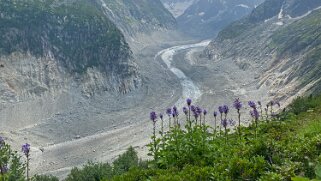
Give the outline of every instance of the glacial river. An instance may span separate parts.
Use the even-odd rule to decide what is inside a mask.
[[[172,64],[174,55],[180,52],[181,51],[190,49],[195,48],[206,47],[210,42],[208,39],[207,41],[203,41],[199,43],[193,44],[181,45],[168,48],[163,50],[159,52],[155,55],[155,59],[158,57],[160,57],[166,65],[170,71],[174,73],[179,79],[182,87],[182,95],[178,101],[177,100],[176,106],[182,107],[185,103],[186,98],[191,98],[192,100],[196,100],[200,98],[202,94],[202,93],[199,87],[178,68],[173,66]]]

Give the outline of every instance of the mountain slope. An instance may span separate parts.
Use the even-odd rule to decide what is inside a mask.
[[[240,69],[252,72],[255,76],[255,82],[260,85],[256,89],[269,89],[269,96],[281,99],[287,101],[296,96],[301,95],[307,92],[314,92],[320,89],[320,83],[321,77],[319,69],[321,61],[320,53],[320,47],[321,43],[320,39],[321,33],[320,29],[321,9],[320,11],[321,2],[312,0],[307,1],[291,0],[278,1],[274,0],[268,0],[253,11],[250,15],[243,19],[233,23],[220,32],[217,38],[207,47],[206,52],[207,56],[215,61],[223,61],[229,59],[233,59]]]
[[[58,131],[61,136],[61,127],[57,127],[57,122],[65,119],[69,121],[75,120],[75,124],[88,116],[93,116],[92,111],[102,107],[94,104],[86,107],[87,111],[84,116],[82,104],[89,104],[94,96],[113,94],[115,96],[128,93],[141,87],[141,77],[132,54],[120,30],[97,8],[98,4],[85,0],[79,0],[75,2],[63,3],[59,1],[50,1],[32,0],[28,1],[18,0],[2,0],[0,4],[1,17],[0,22],[0,35],[2,40],[0,44],[0,109],[1,121],[0,132],[15,130],[33,129],[38,128],[36,141],[42,138],[53,139],[49,134]],[[63,114],[67,114],[59,118],[56,117]],[[69,122],[67,122],[69,126],[74,126]],[[93,121],[100,120],[96,117]],[[66,124],[63,129],[68,129]],[[67,140],[68,136],[64,136]]]
[[[1,36],[0,50],[2,66],[2,81],[6,80],[5,70],[13,68],[17,74],[16,76],[21,76],[28,71],[33,72],[38,70],[32,69],[23,71],[24,67],[14,67],[12,59],[17,63],[21,63],[27,59],[32,59],[28,63],[40,66],[49,66],[45,64],[52,63],[59,79],[55,80],[47,76],[52,72],[42,67],[38,75],[26,77],[23,81],[19,80],[15,80],[5,87],[11,87],[11,90],[18,95],[29,87],[21,84],[25,83],[32,82],[33,86],[40,90],[51,89],[52,81],[62,81],[54,84],[55,85],[63,86],[70,83],[58,73],[61,71],[67,75],[75,74],[81,79],[89,75],[91,70],[94,70],[101,75],[105,84],[98,85],[94,82],[90,85],[98,89],[106,89],[118,91],[127,91],[135,86],[134,80],[137,78],[137,71],[133,62],[131,52],[122,34],[113,23],[106,18],[96,8],[91,2],[82,0],[76,3],[59,5],[51,1],[42,2],[36,1],[2,1],[0,5],[2,18],[0,19],[1,29],[0,28]],[[70,80],[75,78],[70,76]],[[41,59],[44,61],[35,61]]]
[[[179,28],[184,32],[194,36],[203,37],[214,37],[218,31],[219,31],[231,22],[239,19],[249,14],[252,10],[255,7],[263,1],[261,0],[241,0],[243,1],[235,0],[230,1],[214,0],[198,0],[193,3],[190,7],[185,10],[184,14],[183,14],[177,18]]]
[[[103,11],[122,31],[126,35],[133,37],[138,33],[150,33],[154,31],[160,31],[170,29],[174,27],[176,23],[175,19],[159,0],[134,0],[136,1],[128,0],[96,0],[99,1],[103,9]]]
[[[183,14],[187,8],[191,6],[192,4],[196,2],[196,0],[161,0],[164,5],[173,15],[176,18]]]
[[[158,61],[150,61],[154,54],[149,52],[145,57],[133,54],[127,40],[131,38],[131,33],[147,33],[158,30],[163,24],[159,25],[160,18],[155,18],[160,12],[144,6],[145,2],[154,8],[160,7],[173,19],[172,15],[157,1],[129,1],[125,4],[134,7],[119,6],[117,12],[126,12],[129,18],[133,12],[133,24],[125,24],[126,16],[119,15],[120,21],[115,24],[113,19],[108,17],[100,0],[2,0],[0,4],[0,117],[0,133],[9,139],[15,147],[19,149],[21,141],[30,143],[35,153],[31,167],[32,173],[51,173],[62,176],[72,167],[95,158],[111,159],[130,143],[136,140],[141,141],[140,136],[145,134],[139,130],[145,118],[145,114],[141,111],[159,102],[160,97],[167,97],[174,92],[179,91],[181,87],[167,86],[173,82],[177,83],[166,71]],[[80,140],[98,144],[87,148],[97,150],[88,152],[78,148]],[[118,29],[123,24],[129,28],[128,32]],[[66,154],[62,161],[54,155]],[[70,150],[79,150],[77,156]],[[118,0],[111,3],[124,3]],[[163,91],[172,88],[173,92]],[[116,6],[113,13],[116,17]],[[137,25],[137,29],[129,29]],[[103,139],[107,144],[101,144]],[[148,13],[157,13],[152,16]],[[162,23],[168,23],[166,19]],[[165,83],[165,79],[171,81]],[[141,11],[141,9],[151,12]]]

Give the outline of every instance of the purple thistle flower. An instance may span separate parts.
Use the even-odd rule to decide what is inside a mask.
[[[228,125],[228,123],[227,119],[223,119],[221,122],[221,124],[225,129]]]
[[[220,114],[223,114],[224,112],[224,107],[223,106],[219,106],[218,111],[219,109]]]
[[[249,101],[248,104],[251,108],[256,109],[256,103],[253,101]]]
[[[200,115],[201,115],[203,111],[202,110],[201,108],[197,106],[196,109],[197,114]]]
[[[26,155],[24,156],[29,157],[30,148],[30,144],[26,143],[27,144],[22,145],[22,152]]]
[[[170,108],[169,107],[166,111],[166,114],[170,117],[172,113],[172,109]]]
[[[175,105],[172,110],[174,111],[172,112],[176,112],[174,113],[178,112],[177,107]]]
[[[216,117],[217,117],[217,113],[218,112],[214,111],[213,116]]]
[[[252,109],[254,110],[250,111],[250,115],[257,120],[259,119],[259,111],[258,113],[257,109]]]
[[[179,113],[176,106],[173,107],[172,115],[173,117],[177,117],[179,114]]]
[[[199,115],[197,111],[193,111],[193,115],[195,118],[196,119],[197,119]]]
[[[192,101],[189,97],[186,101],[188,106],[191,106]]]
[[[229,123],[231,126],[235,126],[236,122],[232,119],[229,119]]]
[[[203,111],[204,116],[208,115],[207,114],[207,110],[205,108]]]
[[[226,114],[228,114],[229,110],[229,107],[226,105],[223,106],[224,111],[222,111]]]
[[[252,117],[256,116],[254,115],[254,111],[252,109],[250,112],[251,117]]]
[[[196,111],[196,108],[193,104],[191,107],[191,111],[194,112]]]
[[[183,107],[183,111],[186,116],[188,113],[188,109],[185,107]]]
[[[234,102],[234,104],[233,105],[235,109],[240,110],[242,108],[242,104],[239,99],[238,97]]]
[[[177,107],[175,105],[173,108],[173,112],[176,111],[177,111]]]
[[[157,116],[156,112],[151,112],[150,115],[150,119],[154,122],[156,122]]]
[[[163,119],[163,114],[161,113],[160,112],[159,116],[162,121]]]

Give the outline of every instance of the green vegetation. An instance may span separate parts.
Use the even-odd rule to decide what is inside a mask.
[[[20,161],[20,157],[18,156],[17,152],[13,151],[8,144],[7,145],[1,136],[0,138],[0,180],[3,181],[24,181],[25,179],[24,175],[25,169],[25,165]]]
[[[321,9],[312,13],[306,17],[298,20],[285,27],[280,29],[273,34],[271,44],[269,45],[271,48],[276,50],[278,57],[299,57],[304,55],[301,59],[302,63],[295,73],[294,77],[300,77],[302,83],[309,83],[315,81],[319,77],[321,77],[321,38],[321,26],[320,22],[321,14]],[[313,92],[319,92],[321,89],[321,84],[319,80],[314,89]]]
[[[112,167],[107,163],[97,163],[95,164],[90,162],[81,169],[77,168],[73,168],[67,178],[66,181],[98,181],[104,178],[111,178],[113,175]]]
[[[242,127],[242,140],[239,139],[238,133],[233,133],[228,135],[228,141],[226,144],[224,136],[217,134],[213,134],[213,131],[205,131],[204,127],[198,126],[189,128],[188,126],[186,130],[174,129],[165,135],[164,140],[160,138],[158,142],[160,147],[157,159],[150,162],[150,167],[146,169],[133,168],[129,172],[116,177],[112,180],[218,180],[292,180],[299,180],[301,176],[310,179],[319,178],[321,159],[321,96],[315,97],[311,97],[305,98],[299,98],[295,102],[289,106],[289,110],[267,122],[263,121],[259,122],[257,138],[255,138],[255,124],[252,125],[247,128]],[[211,130],[208,126],[206,130]]]
[[[221,31],[219,33],[217,39],[218,41],[222,41],[228,39],[232,39],[236,38],[246,32],[247,32],[253,28],[256,25],[249,22],[248,23],[248,19],[244,19],[232,23],[225,28]]]
[[[311,96],[306,98],[299,98],[290,105],[287,111],[269,121],[260,121],[257,130],[257,136],[255,136],[255,123],[247,127],[242,127],[242,136],[240,140],[239,133],[232,133],[228,135],[228,143],[222,133],[215,134],[211,128],[206,126],[188,126],[183,130],[178,128],[174,128],[156,141],[158,150],[156,159],[148,161],[148,167],[138,163],[138,159],[135,151],[131,148],[124,154],[114,161],[113,166],[108,166],[102,170],[98,166],[102,164],[89,164],[90,170],[87,166],[79,172],[73,172],[79,176],[76,180],[98,180],[103,177],[92,176],[95,172],[97,174],[108,173],[111,175],[104,175],[104,181],[112,180],[115,181],[128,181],[151,180],[159,181],[204,180],[249,180],[272,181],[287,180],[302,181],[320,178],[321,166],[321,119],[319,115],[321,114],[321,96],[315,97]],[[81,177],[82,174],[92,177]],[[149,147],[154,147],[153,142]]]
[[[218,35],[218,40],[223,41],[221,40],[229,39],[233,39],[238,37],[244,33],[251,31],[254,27],[268,19],[273,17],[277,15],[280,11],[283,1],[279,0],[266,0],[266,1],[253,10],[251,14],[246,17],[242,19],[232,23],[222,30]]]
[[[7,55],[16,52],[29,52],[35,56],[47,56],[51,52],[55,58],[60,60],[72,71],[83,72],[89,67],[97,66],[98,67],[106,67],[106,64],[111,64],[109,67],[113,70],[113,64],[119,60],[125,60],[129,58],[131,53],[127,44],[121,32],[117,28],[96,6],[94,2],[83,0],[79,0],[75,2],[65,3],[52,0],[48,1],[38,0],[1,0],[0,5],[1,18],[0,21],[1,26],[0,31],[1,42],[0,43],[0,54]]]
[[[106,163],[94,163],[90,162],[80,169],[78,168],[73,168],[67,178],[66,181],[92,181],[109,180],[115,176],[123,174],[127,172],[132,168],[147,168],[144,162],[139,160],[137,154],[137,153],[131,146],[125,153],[121,155],[113,162],[112,167],[110,164]]]
[[[68,176],[66,181],[121,181],[125,180],[127,181],[152,180],[156,181],[207,180],[248,180],[271,181],[280,181],[284,180],[303,181],[313,179],[321,179],[321,96],[310,96],[296,99],[287,109],[289,110],[275,116],[269,120],[261,120],[256,128],[254,122],[248,127],[241,127],[241,137],[238,132],[230,132],[226,138],[223,132],[215,132],[211,127],[203,125],[193,125],[187,124],[186,129],[182,129],[178,127],[173,128],[162,137],[158,135],[156,140],[149,145],[150,148],[156,144],[157,149],[150,153],[154,159],[146,162],[139,161],[136,151],[132,148],[130,148],[110,165],[107,163],[89,163],[81,168],[74,168]],[[22,176],[24,167],[20,162],[18,157],[12,154],[9,160],[15,160],[17,161],[5,163],[11,164],[18,163],[16,167],[9,168],[19,168],[20,172],[16,172],[17,169],[9,170],[0,177],[3,180],[7,180],[14,172],[20,175],[20,180],[25,180]],[[7,145],[1,147],[1,165],[10,151],[10,147]],[[48,176],[36,176],[32,179],[41,181],[47,178],[53,180],[58,180],[54,177]]]
[[[58,178],[51,175],[36,175],[30,180],[35,181],[59,181],[59,179]]]
[[[272,37],[273,42],[272,43],[277,49],[280,55],[287,53],[296,54],[310,46],[316,46],[321,44],[321,31],[320,33],[321,24],[320,23],[321,11],[319,10],[304,18],[296,21],[287,26],[276,31]]]

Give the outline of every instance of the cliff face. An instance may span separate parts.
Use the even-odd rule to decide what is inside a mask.
[[[96,0],[101,4],[102,10],[106,16],[114,22],[122,31],[127,37],[134,37],[138,33],[151,33],[155,31],[162,31],[170,29],[175,28],[176,20],[171,14],[163,5],[159,0],[134,0],[136,1],[128,0]]]
[[[15,0],[3,0],[0,4],[1,17],[0,22],[1,26],[0,31],[1,40],[0,45],[0,66],[1,101],[15,101],[26,99],[31,95],[40,96],[47,92],[68,91],[71,89],[77,89],[86,95],[90,95],[96,92],[107,91],[125,93],[135,88],[140,85],[140,80],[136,65],[131,52],[122,34],[118,29],[99,9],[97,4],[91,1],[82,0],[68,3],[59,3],[59,1],[47,1],[33,0],[29,1]]]
[[[320,27],[321,9],[320,11],[321,2],[311,0],[307,1],[291,0],[278,1],[272,0],[268,0],[253,11],[250,15],[243,19],[233,23],[219,33],[218,37],[208,46],[205,52],[208,57],[215,61],[223,61],[226,59],[233,59],[236,64],[244,71],[250,71],[255,75],[258,86],[258,88],[266,86],[269,90],[270,96],[285,100],[306,93],[312,93],[320,90],[321,78],[320,70],[321,60],[320,49],[321,43],[320,39],[321,35]]]
[[[185,10],[184,13],[177,18],[179,28],[184,32],[190,35],[204,38],[213,37],[223,28],[230,23],[243,17],[249,14],[256,6],[260,4],[264,0],[210,0],[197,0]]]
[[[173,15],[176,18],[183,14],[187,8],[189,8],[192,4],[196,2],[196,0],[161,0],[164,5]]]

